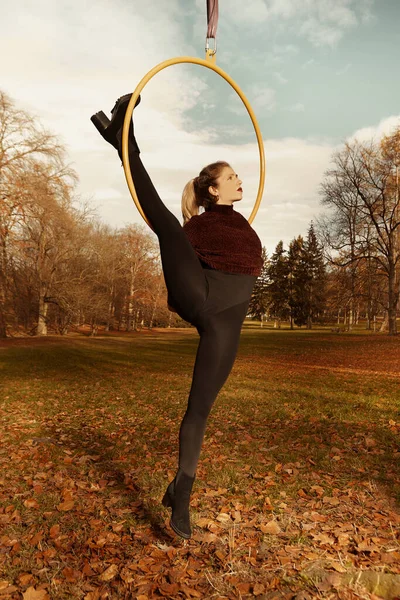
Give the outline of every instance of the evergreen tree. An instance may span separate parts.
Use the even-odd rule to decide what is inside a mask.
[[[288,257],[288,302],[290,310],[290,321],[291,329],[293,329],[293,323],[299,326],[305,325],[307,322],[308,309],[307,302],[307,288],[309,276],[307,265],[306,251],[304,245],[304,240],[301,235],[291,241],[289,248]]]
[[[306,299],[307,327],[311,329],[313,321],[322,313],[325,307],[326,299],[326,271],[322,251],[317,239],[312,221],[308,232],[307,241],[305,247],[305,256],[308,276],[306,280],[305,293]]]
[[[261,321],[261,327],[262,325],[262,320],[268,309],[268,258],[266,248],[263,246],[262,252],[263,264],[262,271],[255,284],[248,311],[253,317]]]
[[[270,310],[272,314],[278,321],[278,326],[280,326],[280,321],[288,318],[290,314],[290,310],[288,300],[289,285],[288,270],[288,261],[285,250],[283,248],[283,243],[281,240],[277,245],[274,253],[271,258],[267,271],[269,280],[268,289],[270,300]]]

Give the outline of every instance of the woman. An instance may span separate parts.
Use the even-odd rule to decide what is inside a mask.
[[[160,199],[140,159],[140,154],[131,123],[128,144],[130,166],[135,187],[142,209],[158,238],[169,303],[181,317],[196,327],[200,336],[187,408],[179,431],[179,464],[177,474],[166,490],[162,504],[172,508],[171,526],[178,535],[187,539],[191,536],[189,503],[208,416],[215,400],[231,371],[237,351],[241,329],[256,278],[260,274],[262,265],[262,249],[260,240],[245,218],[233,209],[233,203],[242,200],[243,191],[237,175],[227,163],[219,162],[208,165],[185,186],[182,199],[183,227]],[[116,148],[121,157],[122,128],[131,93],[119,99],[112,110],[111,121],[102,111],[92,116],[92,121],[103,137]],[[205,211],[199,215],[199,207],[204,207]]]

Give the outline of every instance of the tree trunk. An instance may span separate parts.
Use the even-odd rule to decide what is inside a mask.
[[[385,313],[384,318],[379,331],[382,332],[387,332],[388,330],[389,322],[388,315],[388,311],[385,311]]]
[[[7,274],[6,270],[7,264],[7,256],[5,242],[2,245],[1,261],[0,268],[0,338],[7,338],[6,310],[7,290]]]
[[[7,338],[7,330],[5,314],[5,294],[4,294],[2,289],[0,289],[0,338]]]
[[[158,301],[160,296],[160,292],[158,291],[155,297],[153,308],[150,320],[149,327],[151,329],[152,329],[154,320],[155,320],[157,310],[158,306]]]
[[[48,303],[45,302],[44,297],[41,293],[39,301],[38,322],[36,330],[36,335],[41,336],[47,336],[47,321]]]
[[[110,291],[110,299],[108,309],[108,313],[106,325],[105,330],[108,331],[110,330],[111,321],[112,321],[114,314],[113,296],[114,290],[114,285],[112,285]]]
[[[98,326],[95,320],[93,319],[92,318],[91,329],[91,337],[93,337],[97,335],[98,331]]]
[[[395,285],[395,269],[393,266],[393,272],[391,277],[389,277],[388,310],[388,319],[389,335],[397,335],[397,324],[396,320],[397,314],[398,292],[396,292]]]

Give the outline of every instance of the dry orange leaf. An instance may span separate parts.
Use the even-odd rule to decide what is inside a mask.
[[[347,571],[345,567],[341,564],[337,562],[332,562],[330,565],[334,570],[340,573],[344,573]]]
[[[83,574],[86,576],[90,576],[94,575],[94,572],[89,563],[86,562],[82,570]]]
[[[38,508],[39,506],[38,501],[37,503],[36,499],[32,498],[33,499],[28,499],[24,501],[24,506],[27,508]]]
[[[319,497],[323,496],[324,492],[324,488],[320,486],[316,485],[312,485],[314,486],[311,486],[311,490],[315,492]]]
[[[37,590],[33,587],[31,585],[23,594],[23,600],[50,600],[49,596],[46,590],[41,589]]]
[[[22,573],[18,578],[20,584],[24,586],[29,585],[27,584],[31,583],[34,578],[32,574],[30,573]]]
[[[102,581],[110,581],[115,578],[118,573],[118,567],[116,564],[112,564],[98,577]]]
[[[244,594],[248,594],[250,591],[250,587],[251,587],[249,583],[240,583],[235,586],[240,593]]]
[[[196,590],[185,585],[182,585],[181,587],[183,592],[188,596],[192,596],[197,598],[201,598],[202,596],[202,594]]]
[[[56,524],[57,525],[53,525],[50,529],[50,536],[53,540],[55,538],[59,535],[60,531],[60,525]]]
[[[9,585],[8,587],[1,589],[0,590],[0,595],[8,595],[18,591],[18,589],[17,587],[13,585]]]
[[[260,595],[265,592],[265,587],[263,584],[257,583],[256,583],[253,588],[253,595],[256,596]]]
[[[311,520],[314,522],[326,522],[328,519],[328,517],[324,515],[322,515],[316,512],[312,511],[311,514]]]
[[[74,582],[81,578],[81,573],[77,570],[74,569],[70,567],[65,567],[62,572],[63,575],[68,582]]]
[[[207,528],[211,521],[209,518],[201,518],[196,521],[196,524],[198,527]]]
[[[221,512],[216,518],[217,521],[224,523],[231,521],[231,519],[230,515],[224,512]]]
[[[135,576],[129,569],[125,568],[124,567],[121,571],[120,576],[122,580],[126,583],[131,583],[135,581]]]
[[[320,542],[323,544],[333,545],[335,540],[331,537],[328,535],[324,533],[319,533],[317,534],[312,534],[314,539],[315,540]]]
[[[84,598],[84,600],[99,600],[100,598],[100,594],[99,590],[96,589],[88,593]],[[147,596],[146,599],[147,600]]]
[[[59,511],[63,511],[65,512],[73,509],[74,507],[74,501],[72,500],[68,500],[58,505],[57,508]]]
[[[279,525],[276,521],[269,521],[268,523],[264,524],[261,525],[260,528],[263,533],[276,534],[280,533],[281,529]]]

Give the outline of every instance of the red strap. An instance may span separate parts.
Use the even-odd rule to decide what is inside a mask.
[[[207,17],[208,25],[207,34],[207,38],[216,38],[216,35],[218,23],[218,0],[207,0]]]

